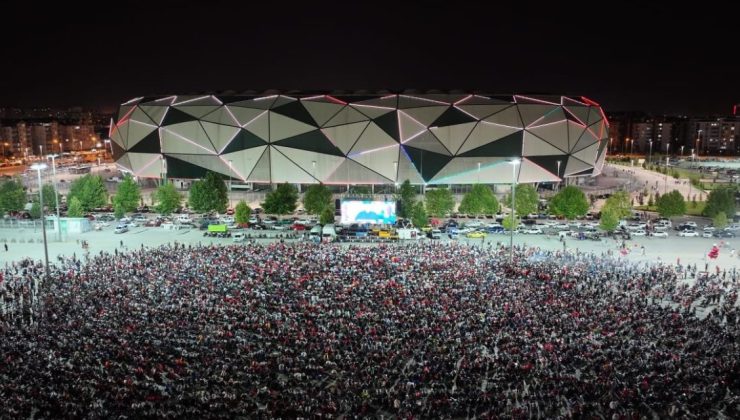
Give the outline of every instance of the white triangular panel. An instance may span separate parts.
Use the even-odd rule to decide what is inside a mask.
[[[472,105],[460,104],[456,106],[462,110],[478,119],[483,119],[501,111],[511,106],[512,105],[500,104]]]
[[[413,118],[423,125],[427,127],[437,120],[437,118],[445,112],[449,107],[441,105],[439,106],[428,106],[421,108],[415,108],[405,109],[402,111],[409,116]]]
[[[297,101],[297,99],[295,98],[284,95],[279,95],[275,100],[271,106],[271,109]]]
[[[521,115],[523,121],[526,126],[530,125],[549,113],[555,111],[558,107],[553,105],[535,104],[518,104],[517,106]]]
[[[314,120],[319,126],[322,126],[344,108],[344,105],[331,102],[309,101],[302,101],[302,104]]]
[[[201,154],[197,155],[189,154],[169,154],[169,156],[182,160],[203,168],[228,176],[238,177],[235,172],[230,172],[227,160],[215,155],[209,155]]]
[[[115,164],[119,167],[128,172],[133,173],[133,171],[128,153],[126,153],[118,159],[116,160]]]
[[[264,151],[257,161],[252,170],[247,177],[248,181],[257,182],[271,182],[271,161],[270,157],[271,153],[270,147],[266,146],[259,146],[265,148]]]
[[[476,125],[476,121],[467,123],[460,124],[442,127],[433,127],[429,129],[442,143],[449,150],[454,154],[456,154],[458,150]]]
[[[521,130],[521,129],[489,123],[482,121],[477,124],[459,150],[456,154],[461,154],[484,145],[491,142],[507,136]]]
[[[433,152],[438,153],[445,155],[450,156],[452,155],[450,151],[446,149],[442,143],[429,131],[426,131],[420,135],[415,137],[409,141],[403,144],[420,149]]]
[[[345,159],[343,156],[328,155],[311,151],[279,146],[272,146],[279,151],[318,180],[322,182],[332,174]]]
[[[153,177],[157,178],[162,176],[163,169],[162,159],[160,154],[144,153],[127,153],[131,163],[132,172],[139,177],[151,178]]]
[[[336,169],[333,173],[328,176],[323,182],[329,184],[384,184],[393,182],[393,180],[385,178],[369,169],[350,159],[345,159]]]
[[[513,175],[511,165],[506,158],[484,157],[459,157],[453,159],[432,178],[430,184],[454,184],[493,183],[502,180],[511,180]]]
[[[569,120],[567,122],[569,146],[569,150],[572,150],[574,148],[585,129],[582,125]]]
[[[202,117],[201,120],[211,122],[218,124],[234,126],[241,126],[241,125],[229,108],[225,106],[221,106],[216,110]]]
[[[124,119],[127,119],[133,111],[133,109],[137,106],[135,105],[121,105],[119,108],[118,116],[118,120],[119,122]]]
[[[272,169],[271,174],[273,183],[289,182],[292,183],[316,183],[317,181],[308,173],[274,147],[271,147],[271,165]]]
[[[591,163],[596,161],[599,143],[595,143],[594,144],[576,152],[571,155],[587,163]]]
[[[198,154],[209,153],[214,154],[216,153],[198,121],[192,121],[159,128],[162,145],[162,153],[183,153],[188,154],[193,153]]]
[[[568,158],[567,166],[563,175],[567,176],[586,170],[592,168],[592,166],[572,156]]]
[[[526,131],[525,130],[523,140],[523,150],[522,152],[523,156],[543,156],[565,154],[568,152],[559,149],[549,143]]]
[[[270,141],[275,142],[287,138],[299,135],[316,129],[316,127],[293,119],[275,112],[269,112],[270,126]]]
[[[126,122],[120,125],[113,124],[111,132],[111,139],[122,148],[127,150],[126,140],[128,128],[128,123]],[[125,126],[125,132],[121,129]],[[124,134],[126,135],[124,138]]]
[[[404,111],[400,111],[397,113],[399,122],[399,133],[402,144],[410,139],[415,137],[426,131],[426,126],[421,123],[405,113]]]
[[[507,108],[502,111],[487,117],[484,121],[497,124],[502,125],[513,127],[522,128],[523,126],[519,113],[516,106],[512,106]]]
[[[328,121],[323,125],[326,127],[331,127],[339,125],[350,124],[362,121],[367,121],[370,119],[365,115],[351,107],[346,106]]]
[[[547,182],[557,182],[560,180],[557,175],[550,172],[536,164],[526,159],[522,159],[517,182],[522,183]]]
[[[257,117],[255,117],[249,121],[243,127],[263,140],[267,142],[269,141],[269,112],[262,111]]]
[[[152,125],[156,126],[157,125],[143,110],[138,107],[131,113],[130,118],[130,120],[139,122],[140,123]]]
[[[212,144],[219,152],[224,149],[229,142],[233,139],[240,130],[238,127],[216,124],[204,121],[201,122],[201,123]]]
[[[449,102],[428,98],[426,94],[422,97],[410,95],[399,95],[398,100],[398,109],[404,109],[426,107],[432,107],[441,105],[447,107],[450,105]]]
[[[351,158],[353,154],[380,149],[392,146],[398,145],[398,142],[390,136],[383,130],[374,123],[370,123],[350,151],[349,156]]]
[[[168,107],[166,106],[153,106],[141,105],[140,107],[152,120],[156,125],[160,125],[165,117]]]
[[[268,96],[245,100],[236,102],[232,102],[227,105],[230,107],[240,107],[251,108],[255,109],[266,110],[270,108],[277,98],[277,95]]]
[[[183,95],[177,97],[172,104],[173,105],[178,107],[193,106],[220,106],[222,102],[212,95]]]
[[[138,143],[144,138],[151,133],[157,129],[157,126],[150,123],[142,123],[136,120],[130,119],[128,123],[129,130],[127,143],[127,147],[130,149]]]
[[[368,121],[362,121],[357,123],[340,125],[331,127],[323,128],[321,130],[330,140],[337,147],[346,155],[350,150],[369,123]]]
[[[268,146],[264,145],[221,155],[222,159],[227,163],[231,160],[232,164],[231,167],[235,177],[242,179],[247,179],[252,172]]]
[[[605,160],[607,154],[606,152],[602,152],[598,158],[596,163],[594,166],[594,175],[598,175],[602,173]]]
[[[395,182],[399,184],[404,182],[407,180],[413,184],[423,184],[424,180],[413,163],[402,149],[399,155],[397,180],[396,178]]]
[[[576,144],[571,151],[572,152],[580,150],[598,142],[598,138],[595,137],[590,129],[586,129]]]
[[[390,146],[368,152],[355,153],[351,153],[348,157],[356,161],[366,167],[389,179],[393,179],[395,176],[395,169],[391,162],[398,161],[399,147],[398,143]]]
[[[569,150],[569,146],[567,126],[567,122],[563,120],[557,122],[528,128],[527,131],[531,132],[561,150],[561,154]]]
[[[566,120],[565,113],[562,107],[556,107],[556,108],[544,115],[539,119],[536,120],[526,128],[533,128],[539,126],[548,125],[557,122],[563,122]]]
[[[397,106],[397,95],[388,95],[388,96],[370,99],[365,100],[357,102],[354,102],[350,105],[358,105],[366,107],[368,106],[381,107],[389,108],[395,110]]]
[[[351,106],[369,118],[374,119],[391,112],[395,111],[395,108],[391,108],[372,106],[365,106],[358,104],[351,104]]]

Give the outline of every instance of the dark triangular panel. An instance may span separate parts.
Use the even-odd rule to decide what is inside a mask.
[[[395,140],[400,142],[400,137],[398,125],[398,118],[396,112],[389,112],[373,120],[378,127],[379,127]]]
[[[278,141],[273,143],[276,145],[288,147],[336,156],[344,156],[341,150],[334,145],[323,133],[321,130],[314,130],[295,136]]]
[[[242,129],[231,141],[227,146],[220,154],[226,154],[238,151],[260,146],[268,144],[263,140],[254,134],[249,131]]]
[[[113,156],[114,160],[117,160],[126,153],[125,149],[123,148],[118,144],[115,141],[111,141],[110,144],[112,145],[113,151]]]
[[[557,175],[562,179],[565,169],[566,165],[567,157],[566,155],[548,155],[544,156],[528,156],[525,158],[550,172]],[[560,163],[559,168],[560,172],[558,175],[558,160]]]
[[[204,178],[208,170],[205,168],[165,154],[165,156],[167,167],[167,176],[174,178]]]
[[[581,176],[592,175],[593,171],[593,169],[586,169],[586,170],[576,173],[568,175],[571,177]]]
[[[455,107],[450,107],[435,120],[431,125],[432,126],[440,127],[461,124],[476,121],[473,117]]]
[[[270,109],[272,111],[291,118],[302,122],[308,124],[316,126],[318,125],[314,120],[310,114],[304,107],[300,101],[292,101],[292,102]]]
[[[130,147],[129,152],[138,153],[161,153],[161,146],[159,134],[159,130],[154,130],[131,148]]]
[[[523,135],[523,131],[518,131],[509,135],[466,152],[460,155],[462,157],[517,157],[522,155]]]
[[[163,120],[161,125],[164,126],[170,125],[197,120],[197,118],[191,115],[170,106]]]
[[[407,155],[414,165],[416,169],[421,175],[425,181],[429,181],[448,163],[452,160],[453,157],[404,145],[403,148]]]

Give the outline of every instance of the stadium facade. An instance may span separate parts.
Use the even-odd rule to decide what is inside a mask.
[[[200,178],[209,170],[247,182],[263,183],[392,184],[408,180],[415,184],[434,184],[511,183],[513,175],[512,159],[520,159],[516,169],[517,183],[554,182],[564,178],[597,175],[602,169],[608,143],[608,123],[599,105],[585,97],[428,93],[424,94],[271,94],[243,96],[199,95],[136,98],[121,105],[110,129],[114,158],[120,167],[140,177]]]

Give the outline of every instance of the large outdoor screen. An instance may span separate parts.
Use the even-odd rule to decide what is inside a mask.
[[[343,200],[341,203],[341,221],[343,224],[360,223],[385,224],[395,224],[396,220],[396,201],[377,201]]]

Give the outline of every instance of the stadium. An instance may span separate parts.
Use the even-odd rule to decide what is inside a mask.
[[[235,96],[199,95],[136,98],[120,105],[117,118],[111,121],[110,134],[115,159],[120,168],[142,178],[199,178],[212,171],[246,182],[262,183],[331,184],[397,184],[408,180],[413,184],[512,183],[512,159],[521,162],[514,169],[519,183],[556,182],[566,178],[599,175],[604,162],[608,140],[608,123],[600,106],[586,97],[458,94],[274,94]]]

